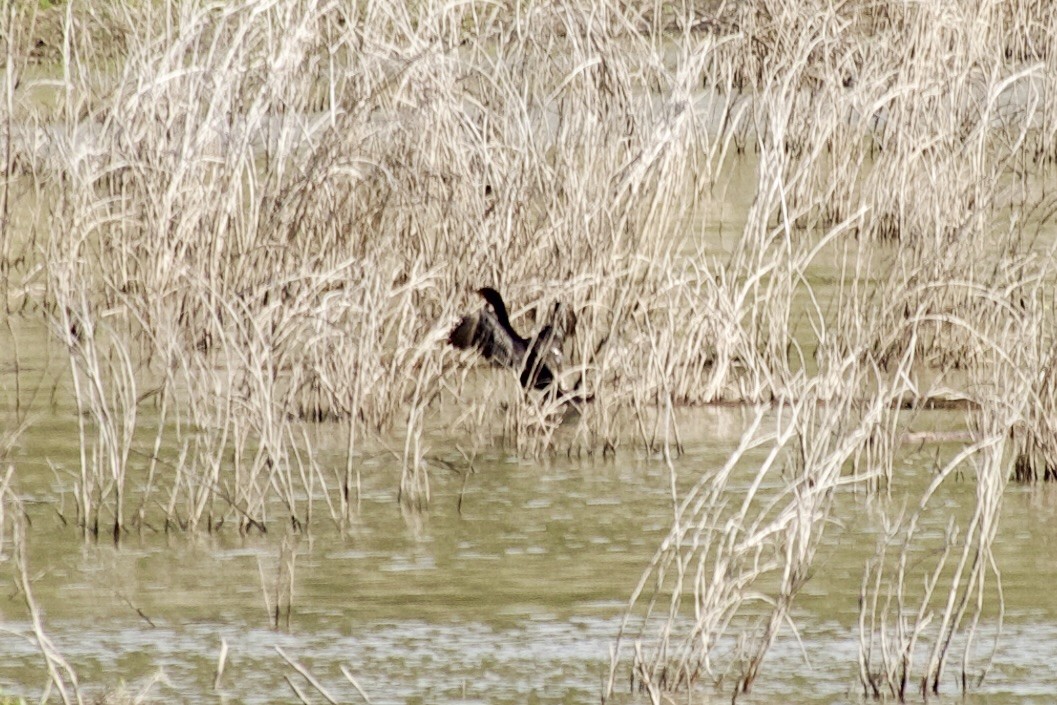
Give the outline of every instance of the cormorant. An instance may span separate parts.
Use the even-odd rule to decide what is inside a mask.
[[[561,348],[565,332],[563,323],[558,316],[560,305],[555,305],[555,323],[543,326],[533,338],[524,338],[512,327],[504,301],[498,291],[489,287],[480,288],[477,293],[485,299],[486,303],[479,311],[464,316],[449,334],[448,342],[455,347],[462,349],[475,348],[487,359],[500,366],[511,368],[519,373],[519,381],[524,389],[545,390],[552,386],[557,387],[557,373],[561,365]]]

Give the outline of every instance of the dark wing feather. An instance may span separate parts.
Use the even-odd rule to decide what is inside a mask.
[[[549,325],[541,329],[531,341],[525,361],[524,367],[521,371],[520,378],[521,385],[526,389],[530,387],[539,390],[545,389],[556,381],[556,373],[561,367],[561,342],[560,331]]]
[[[508,367],[518,367],[524,356],[523,346],[518,346],[500,324],[493,309],[487,306],[474,313],[464,316],[452,330],[448,339],[450,344],[461,349],[475,349],[487,359],[498,365]]]

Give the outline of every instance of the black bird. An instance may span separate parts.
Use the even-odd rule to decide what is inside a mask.
[[[558,371],[561,365],[561,348],[565,332],[563,323],[559,318],[560,305],[556,305],[554,323],[543,327],[533,338],[524,338],[512,327],[504,301],[497,290],[485,286],[476,292],[485,299],[486,305],[476,312],[464,316],[449,334],[448,342],[455,347],[462,349],[475,348],[487,359],[497,365],[513,369],[519,373],[520,384],[526,389],[546,390],[552,386],[558,388],[556,381]]]

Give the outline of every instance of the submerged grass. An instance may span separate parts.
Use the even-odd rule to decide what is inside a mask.
[[[905,696],[909,679],[935,692],[954,631],[972,632],[982,603],[1002,488],[1013,467],[1019,479],[1053,478],[1057,464],[1053,362],[1053,171],[1057,162],[1057,9],[1042,2],[715,2],[697,8],[649,3],[339,3],[328,0],[10,5],[1,12],[0,261],[6,308],[46,321],[66,358],[80,432],[75,488],[78,524],[88,537],[145,530],[307,531],[324,515],[342,529],[356,516],[361,454],[382,447],[401,460],[400,501],[411,511],[429,506],[432,457],[426,439],[431,417],[453,414],[467,461],[500,439],[521,454],[610,453],[634,445],[665,454],[680,451],[672,407],[715,403],[774,404],[778,427],[766,433],[757,421],[724,468],[704,471],[682,508],[628,610],[633,615],[650,579],[658,583],[644,623],[659,627],[633,659],[635,678],[657,703],[666,691],[735,672],[735,692],[748,692],[809,571],[835,492],[848,483],[887,488],[902,431],[900,411],[936,398],[965,402],[973,441],[958,460],[975,466],[981,489],[974,523],[947,543],[935,575],[954,575],[946,594],[931,580],[915,627],[905,631],[906,554],[917,539],[911,517],[894,569],[883,547],[865,572],[861,674],[867,694]],[[472,361],[445,346],[446,332],[484,284],[525,305],[515,323],[542,322],[558,301],[575,313],[564,383],[595,398],[575,414],[548,397],[522,392],[511,375],[471,373]],[[715,205],[739,160],[756,160],[745,225],[722,254],[705,249]],[[290,617],[294,561],[282,555],[269,610],[276,625]],[[739,462],[759,468],[754,488],[775,481],[780,490],[731,499],[726,482]],[[343,462],[324,462],[316,424],[340,425]],[[923,667],[900,660],[920,637],[936,645]],[[712,648],[730,637],[743,646],[726,666],[712,663]],[[38,205],[22,230],[16,204],[31,196]],[[936,632],[926,631],[933,599],[944,602]],[[40,26],[58,28],[61,41],[38,42]],[[766,608],[746,617],[747,590]]]

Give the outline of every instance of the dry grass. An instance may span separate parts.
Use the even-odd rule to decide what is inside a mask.
[[[0,18],[0,51],[6,57],[0,104],[0,262],[6,304],[45,319],[65,352],[81,431],[76,517],[86,535],[119,537],[128,530],[308,530],[323,516],[343,528],[355,515],[363,450],[385,448],[403,464],[399,497],[410,512],[430,503],[430,419],[451,416],[468,460],[499,438],[522,454],[609,453],[632,445],[676,454],[675,406],[731,402],[771,405],[722,469],[706,469],[646,576],[656,580],[664,618],[634,659],[635,676],[652,698],[719,673],[735,673],[735,692],[749,690],[810,568],[835,491],[846,482],[887,488],[902,431],[899,410],[937,395],[966,401],[975,439],[958,460],[975,466],[981,489],[973,524],[952,534],[931,580],[916,627],[894,638],[911,650],[923,638],[935,645],[921,669],[871,646],[909,600],[902,561],[918,539],[911,516],[893,569],[885,548],[866,570],[862,682],[869,693],[904,695],[909,678],[936,690],[953,632],[973,632],[1005,477],[1052,477],[1057,464],[1053,362],[1053,171],[1057,158],[1057,8],[1038,2],[715,2],[693,11],[646,3],[337,3],[321,0],[209,3],[113,1],[100,8],[77,2],[42,16],[26,4],[10,5]],[[564,385],[580,384],[596,400],[576,414],[445,347],[447,329],[486,283],[503,289],[519,328],[539,326],[559,300],[576,315]],[[706,249],[717,200],[747,151],[754,154],[756,177],[744,226],[721,256]],[[316,424],[341,426],[343,463],[322,462]],[[28,235],[15,234],[9,214],[28,193],[41,203]],[[717,670],[711,650],[730,638],[744,647]],[[728,486],[733,473],[746,465],[757,469],[748,493]],[[35,44],[38,24],[61,28],[61,43]],[[275,588],[275,621],[293,599]],[[934,603],[941,614],[935,634],[925,628]],[[758,486],[777,475],[782,489],[766,494]],[[682,621],[691,595],[697,617]]]
[[[767,653],[784,629],[796,630],[789,613],[798,593],[811,576],[814,556],[827,527],[835,496],[842,487],[874,480],[884,469],[864,464],[860,472],[848,475],[845,468],[886,430],[892,404],[906,391],[904,382],[911,357],[907,355],[894,384],[848,377],[838,403],[821,403],[818,394],[834,391],[826,385],[808,385],[799,401],[759,412],[722,468],[704,470],[698,482],[682,496],[672,495],[677,508],[674,524],[632,594],[615,654],[624,638],[634,640],[632,686],[648,694],[652,702],[662,702],[664,693],[709,682],[728,683],[734,697],[751,690]],[[862,407],[848,391],[875,384],[871,403]],[[605,699],[613,694],[618,658],[614,657]]]
[[[0,479],[0,563],[12,565],[15,588],[23,599],[28,612],[28,630],[24,633],[8,633],[4,638],[24,638],[34,643],[39,650],[47,675],[43,692],[46,699],[53,689],[63,705],[83,705],[83,700],[76,672],[46,633],[43,612],[35,598],[32,587],[28,541],[28,522],[22,501],[18,498],[13,465],[7,465]]]

